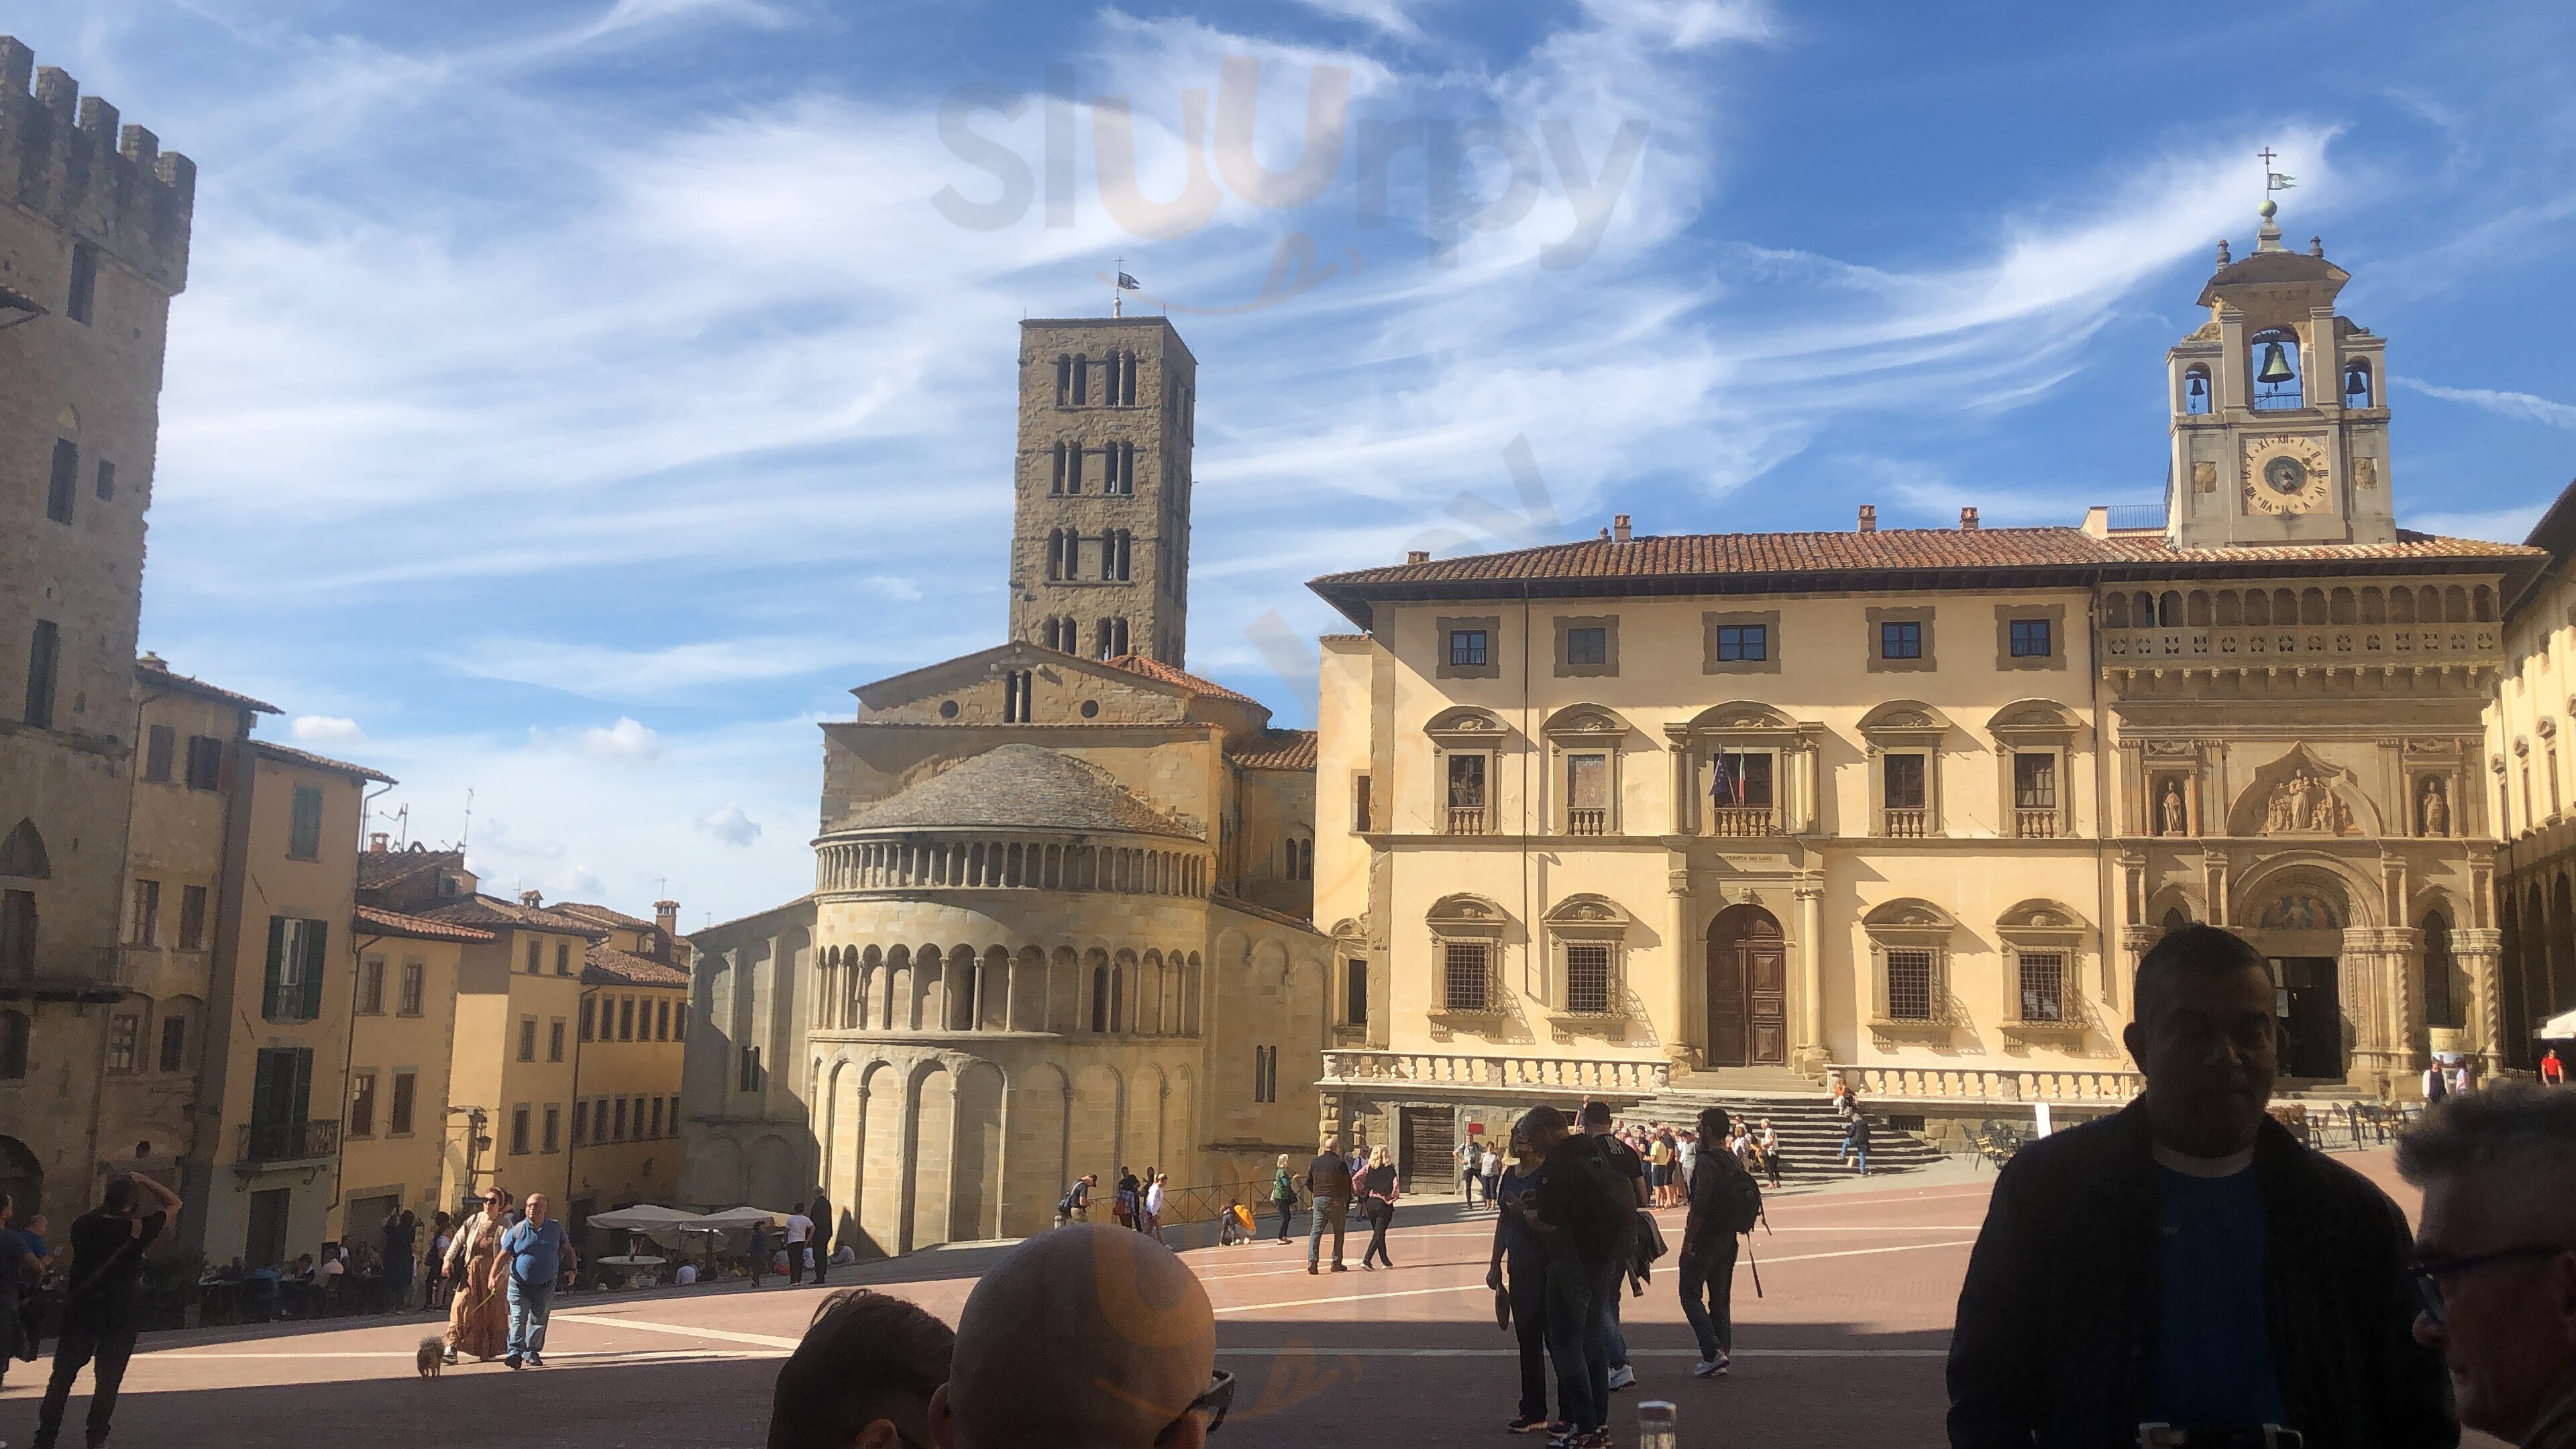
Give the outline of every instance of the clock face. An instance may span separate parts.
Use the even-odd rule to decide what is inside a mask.
[[[2247,438],[2243,445],[2243,499],[2249,511],[2279,515],[2307,513],[2326,506],[2330,494],[2326,451],[2320,441],[2306,437],[2274,435]]]

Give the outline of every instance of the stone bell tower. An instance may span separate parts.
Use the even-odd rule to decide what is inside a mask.
[[[1010,562],[1011,638],[1098,659],[1134,652],[1177,667],[1184,661],[1196,359],[1162,316],[1024,321],[1019,354],[1019,405],[1014,534]]]
[[[2168,352],[2171,432],[2168,533],[2179,548],[2286,542],[2387,543],[2395,539],[2389,460],[2384,341],[2336,313],[2334,301],[2351,276],[2327,260],[2317,237],[2303,254],[2284,247],[2273,200],[2265,200],[2255,249],[2245,259],[2232,261],[2226,241],[2218,244],[2218,268],[2197,299],[2211,319]]]

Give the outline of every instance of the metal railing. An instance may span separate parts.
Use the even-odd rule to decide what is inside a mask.
[[[340,1123],[332,1118],[306,1121],[271,1122],[253,1121],[239,1128],[237,1161],[248,1162],[296,1161],[326,1158],[336,1155],[339,1145]]]
[[[1448,808],[1448,822],[1447,833],[1455,835],[1480,835],[1484,833],[1485,808],[1479,806],[1453,806]]]
[[[1884,835],[1889,838],[1920,838],[1926,836],[1928,811],[1922,808],[1889,808],[1884,811]]]
[[[2109,505],[2105,508],[2107,527],[2113,532],[2136,531],[2162,531],[2167,525],[2167,508],[2163,502],[2141,504],[2121,504]]]
[[[1711,809],[1711,834],[1720,837],[1761,837],[1777,833],[1777,812],[1769,806],[1718,806]]]
[[[1599,836],[1606,833],[1607,813],[1606,809],[1571,808],[1568,813],[1568,834],[1578,836]]]

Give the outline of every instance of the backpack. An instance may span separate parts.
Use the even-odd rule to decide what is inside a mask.
[[[1077,1204],[1080,1189],[1077,1187],[1069,1190],[1060,1200],[1058,1206],[1058,1216],[1069,1218]]]
[[[1566,1196],[1569,1220],[1561,1225],[1583,1257],[1596,1261],[1626,1257],[1635,1236],[1638,1210],[1630,1180],[1607,1160],[1596,1139],[1588,1150],[1573,1157]]]
[[[1715,1222],[1729,1234],[1747,1233],[1754,1227],[1762,1212],[1762,1196],[1760,1188],[1747,1171],[1720,1171],[1713,1185]]]

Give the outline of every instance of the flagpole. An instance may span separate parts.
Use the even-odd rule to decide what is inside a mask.
[[[1123,295],[1118,279],[1123,276],[1123,256],[1114,259],[1112,310],[1112,318],[1123,317]]]

